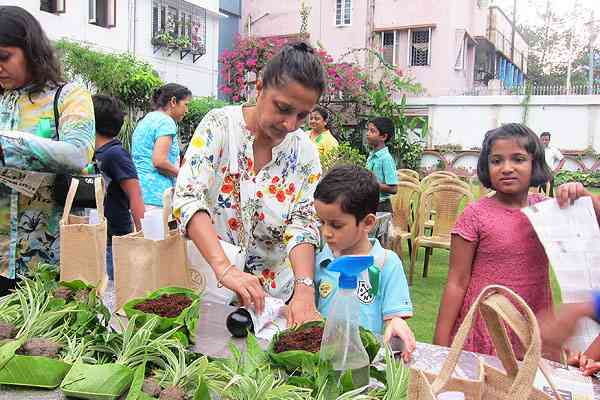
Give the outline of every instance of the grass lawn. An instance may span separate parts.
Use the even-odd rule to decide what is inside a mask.
[[[415,271],[413,285],[410,289],[411,298],[414,309],[414,317],[408,320],[408,323],[414,331],[417,341],[431,343],[433,339],[438,310],[442,294],[447,281],[449,255],[448,251],[438,249],[434,249],[432,256],[430,259],[429,271],[427,279],[422,277],[423,265],[423,259],[425,251],[423,248],[419,251]],[[551,273],[551,285],[555,304],[561,304],[560,291],[553,273]],[[403,258],[407,275],[409,259],[405,243],[403,243]],[[591,189],[592,193],[596,194],[600,194],[600,189]]]
[[[413,284],[410,290],[411,299],[413,304],[414,317],[408,320],[408,323],[415,335],[417,341],[422,342],[431,343],[433,339],[439,306],[442,294],[447,281],[449,252],[439,249],[434,249],[430,262],[427,279],[422,277],[423,265],[423,258],[426,250],[421,249],[418,255]],[[558,285],[552,273],[551,279],[551,283],[555,305],[561,303],[560,292]],[[408,275],[408,253],[404,245],[403,259],[406,265],[405,269]]]

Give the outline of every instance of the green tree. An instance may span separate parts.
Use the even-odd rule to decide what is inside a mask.
[[[113,96],[120,100],[125,107],[128,115],[121,133],[121,139],[125,147],[129,147],[131,136],[137,119],[141,114],[150,110],[152,106],[152,97],[155,90],[164,84],[150,64],[137,58],[130,54],[110,54],[97,51],[77,43],[65,40],[59,40],[55,46],[61,55],[63,65],[67,74],[70,79],[83,81],[92,92]]]

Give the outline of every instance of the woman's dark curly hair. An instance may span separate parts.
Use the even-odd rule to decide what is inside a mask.
[[[28,70],[33,79],[28,83],[32,84],[29,94],[41,93],[47,86],[57,86],[65,82],[61,69],[59,61],[49,40],[36,18],[23,8],[16,6],[0,6],[0,46],[9,47],[18,47],[24,52]],[[0,95],[4,90],[0,86]]]

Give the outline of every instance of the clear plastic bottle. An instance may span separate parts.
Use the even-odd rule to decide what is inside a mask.
[[[357,286],[359,274],[373,264],[373,256],[344,256],[338,258],[326,268],[340,273],[337,293],[334,298],[325,324],[323,338],[320,350],[320,359],[331,361],[332,367],[339,378],[349,370],[352,374],[354,388],[362,387],[369,384],[369,368],[370,362],[369,357],[360,338],[359,329],[360,319],[358,313],[360,304],[355,294]]]

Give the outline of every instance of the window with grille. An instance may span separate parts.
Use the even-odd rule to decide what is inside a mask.
[[[396,49],[396,31],[387,31],[382,33],[382,54],[385,62],[392,65],[396,63],[395,51]]]
[[[352,0],[336,0],[336,25],[340,26],[343,25],[351,25],[351,16]]]
[[[65,11],[65,0],[40,0],[40,10],[46,12],[58,14],[66,12]]]
[[[116,0],[89,0],[89,22],[93,24],[107,28],[112,28],[116,26]]]
[[[166,37],[177,43],[177,47],[185,51],[190,51],[196,54],[205,54],[206,50],[205,42],[206,38],[206,10],[203,8],[182,0],[153,0],[152,17],[152,25],[153,39],[160,37],[162,41]]]
[[[430,46],[431,30],[429,27],[428,29],[416,30],[410,32],[410,66],[425,66],[430,65]]]

